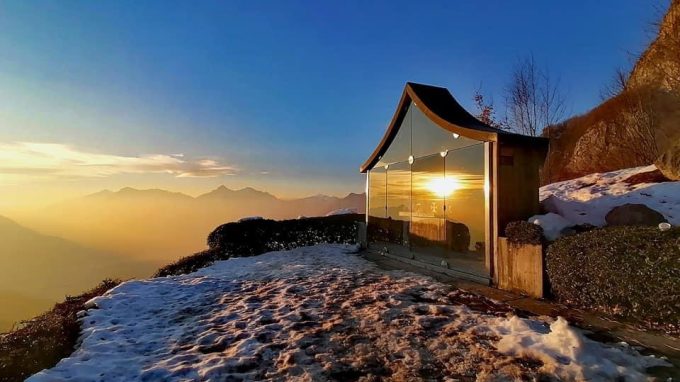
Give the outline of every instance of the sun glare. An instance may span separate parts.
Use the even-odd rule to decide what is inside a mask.
[[[448,197],[460,188],[460,182],[457,178],[453,177],[438,177],[430,180],[427,184],[427,189],[438,196],[443,198]]]

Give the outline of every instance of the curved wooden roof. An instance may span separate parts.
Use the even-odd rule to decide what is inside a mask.
[[[499,137],[517,142],[523,142],[529,144],[547,145],[547,139],[521,135],[494,128],[483,123],[468,112],[457,102],[446,88],[407,82],[396,111],[381,141],[372,154],[360,168],[361,173],[371,169],[378,162],[389,146],[396,135],[410,103],[412,102],[432,121],[442,128],[465,137],[477,140],[494,142],[499,140]]]

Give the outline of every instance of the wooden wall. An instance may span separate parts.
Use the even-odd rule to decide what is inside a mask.
[[[525,220],[540,212],[539,195],[540,178],[539,171],[544,161],[545,155],[545,149],[528,147],[524,145],[520,146],[516,144],[500,142],[498,150],[497,165],[497,177],[495,186],[496,200],[496,210],[497,233],[500,237],[505,235],[505,227],[510,222],[518,220]]]
[[[542,299],[544,290],[544,266],[542,249],[542,245],[519,245],[510,243],[505,237],[499,237],[498,242],[497,276],[498,288],[511,291]]]

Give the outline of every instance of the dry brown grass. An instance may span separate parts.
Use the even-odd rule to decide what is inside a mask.
[[[84,310],[84,304],[92,298],[100,295],[119,284],[120,280],[104,280],[96,287],[80,295],[66,298],[64,302],[58,303],[49,311],[33,319],[23,322],[19,328],[5,334],[0,335],[0,381],[22,381],[31,375],[46,368],[54,366],[59,360],[71,354],[76,346],[80,330],[80,326],[77,317],[77,312]]]
[[[628,90],[606,101],[586,114],[571,118],[559,124],[548,127],[543,131],[543,136],[550,138],[550,150],[542,174],[542,184],[571,179],[596,172],[606,172],[620,169],[652,164],[659,156],[662,143],[667,141],[672,132],[671,126],[676,119],[676,112],[668,112],[668,106],[675,99],[673,95],[649,88],[640,88],[632,90]]]

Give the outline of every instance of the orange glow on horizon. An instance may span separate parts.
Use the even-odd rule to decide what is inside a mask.
[[[445,198],[450,196],[457,190],[461,188],[461,185],[459,179],[455,177],[439,177],[431,179],[427,184],[426,188],[431,192],[440,197]]]

